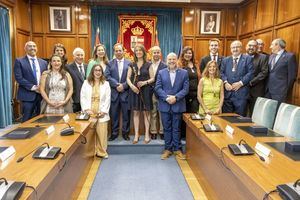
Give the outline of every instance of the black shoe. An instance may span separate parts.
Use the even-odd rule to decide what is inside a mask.
[[[114,139],[118,138],[118,135],[111,135],[108,140],[111,141],[116,140]]]
[[[164,140],[164,134],[158,134],[160,135],[160,139],[163,140]]]
[[[156,140],[157,138],[157,134],[151,134],[151,138],[152,140]]]
[[[128,134],[123,134],[122,136],[124,140],[129,141],[130,140],[130,136],[129,138]]]

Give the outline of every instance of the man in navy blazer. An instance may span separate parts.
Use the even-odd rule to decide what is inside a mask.
[[[269,74],[266,89],[266,97],[276,100],[280,102],[286,102],[288,94],[292,89],[297,73],[297,64],[295,54],[285,51],[286,43],[282,38],[278,38],[273,40],[270,47],[272,50],[272,54],[269,58]]]
[[[158,106],[158,100],[155,93],[153,93],[152,98],[153,105],[153,109],[151,110],[150,127],[151,139],[157,139],[158,132],[160,136],[160,139],[164,139],[163,132],[163,127],[161,119],[160,113],[157,108]],[[153,46],[151,49],[152,60],[151,65],[152,68],[154,73],[155,79],[154,84],[153,82],[153,87],[154,89],[155,85],[159,71],[165,68],[167,68],[167,65],[161,61],[161,50],[159,46]],[[159,129],[158,131],[157,122],[159,119]],[[159,117],[158,115],[159,113]]]
[[[73,54],[74,62],[73,62],[66,66],[66,68],[70,74],[72,78],[73,82],[73,92],[72,97],[73,103],[72,108],[73,106],[73,112],[75,113],[81,111],[80,98],[81,87],[82,87],[84,81],[87,77],[86,76],[87,66],[88,65],[84,64],[84,55],[85,57],[84,50],[81,48],[78,47],[73,50]]]
[[[106,76],[110,84],[111,88],[111,105],[110,110],[112,121],[112,133],[109,139],[109,141],[115,140],[118,136],[119,130],[119,118],[120,110],[122,113],[122,136],[124,140],[130,140],[129,136],[130,124],[130,112],[128,104],[128,91],[129,87],[126,81],[128,68],[130,63],[129,60],[124,59],[124,49],[122,44],[118,43],[114,45],[114,54],[116,58],[109,62],[109,66],[106,72]]]
[[[186,106],[185,97],[188,93],[189,89],[189,83],[188,72],[183,69],[177,68],[177,56],[174,52],[167,55],[167,68],[160,70],[158,74],[155,89],[155,91],[159,99],[158,104],[158,109],[161,113],[162,120],[164,133],[165,146],[165,150],[162,155],[161,159],[166,159],[174,153],[178,159],[185,159],[185,155],[183,155],[181,151],[180,132],[181,123],[182,117],[182,113],[186,111]]]
[[[43,60],[36,57],[37,49],[36,44],[32,41],[28,41],[25,45],[26,56],[16,59],[14,65],[14,70],[15,80],[18,82],[19,86],[18,90],[17,99],[22,102],[22,114],[23,112],[22,123],[32,118],[40,113],[40,104],[42,98],[40,94],[40,86],[39,86],[41,74],[47,69],[47,62]]]
[[[253,59],[248,55],[244,55],[240,52],[242,52],[242,43],[238,40],[232,42],[230,47],[231,49],[232,56],[229,56],[223,59],[221,66],[221,77],[224,83],[225,89],[223,109],[223,112],[228,113],[234,112],[242,116],[246,116],[247,109],[247,101],[249,97],[249,83],[253,78],[254,71],[253,64]]]

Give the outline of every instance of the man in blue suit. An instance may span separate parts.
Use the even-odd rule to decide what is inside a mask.
[[[182,117],[182,113],[186,111],[186,106],[185,97],[188,93],[189,89],[189,83],[188,72],[183,69],[177,68],[177,56],[174,52],[167,55],[167,65],[168,67],[159,71],[156,82],[155,91],[158,97],[158,109],[161,113],[162,120],[164,133],[165,146],[165,150],[161,156],[161,159],[164,160],[171,156],[173,152],[178,159],[185,159],[185,155],[181,153],[180,130]]]
[[[40,86],[39,86],[41,74],[47,69],[47,62],[43,60],[36,57],[37,49],[36,44],[32,41],[28,41],[25,45],[25,51],[27,55],[23,57],[16,59],[14,65],[14,70],[15,80],[18,82],[19,86],[18,90],[17,99],[22,102],[22,114],[23,112],[22,122],[24,122],[39,114],[40,114],[40,104],[42,98],[40,94]]]
[[[296,81],[297,69],[297,64],[295,54],[285,51],[286,43],[282,38],[278,38],[273,40],[270,47],[272,50],[272,54],[269,58],[269,74],[266,89],[266,97],[276,100],[280,102],[286,102],[288,94],[292,89],[295,79]]]
[[[119,118],[120,110],[122,113],[122,136],[124,140],[130,140],[129,136],[130,124],[130,112],[128,104],[128,91],[129,87],[126,81],[128,68],[130,63],[129,60],[124,59],[124,49],[122,44],[118,43],[114,45],[114,54],[116,58],[109,62],[109,66],[106,72],[106,76],[110,84],[111,88],[111,107],[110,113],[111,111],[112,125],[112,133],[108,141],[113,141],[118,137],[119,129]]]
[[[253,78],[254,71],[253,64],[253,59],[248,55],[244,55],[240,52],[242,52],[242,43],[238,40],[232,42],[230,47],[231,49],[232,56],[229,56],[222,60],[221,69],[221,77],[224,83],[225,89],[223,109],[223,112],[228,113],[234,112],[242,116],[246,116],[247,106],[247,101],[249,97],[249,88],[248,84]]]

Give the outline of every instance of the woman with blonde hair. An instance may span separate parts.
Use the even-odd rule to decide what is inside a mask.
[[[111,100],[111,90],[108,82],[105,80],[103,68],[100,64],[95,64],[91,69],[90,75],[89,75],[87,80],[84,81],[81,91],[80,100],[82,111],[87,112],[90,116],[94,118],[96,128],[95,143],[95,156],[102,158],[108,158],[107,149],[107,144],[108,122],[110,120],[109,113],[110,106]]]
[[[43,98],[41,105],[41,113],[57,114],[70,113],[72,112],[72,105],[71,98],[73,91],[73,83],[70,74],[63,69],[63,61],[60,56],[55,54],[56,55],[52,55],[49,61],[49,70],[43,72],[41,79],[40,86],[40,92]]]
[[[105,75],[105,72],[108,65],[108,59],[105,46],[102,44],[98,44],[94,49],[93,54],[93,58],[89,61],[86,74],[86,77],[88,77],[92,68],[95,64],[100,64],[102,68],[104,73],[103,75]]]
[[[198,85],[198,91],[197,96],[200,103],[199,112],[201,114],[219,114],[222,112],[222,108],[224,99],[224,89],[222,80],[220,78],[220,72],[217,63],[214,61],[209,61],[206,66]]]

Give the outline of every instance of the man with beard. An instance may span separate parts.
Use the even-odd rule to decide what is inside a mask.
[[[32,41],[28,41],[25,45],[26,56],[19,58],[15,60],[14,68],[14,72],[15,78],[19,85],[17,97],[18,100],[22,101],[22,112],[23,116],[22,119],[22,123],[32,118],[40,113],[40,106],[42,98],[40,94],[40,79],[41,75],[47,68],[47,62],[41,59],[36,57],[37,49],[36,43]]]
[[[257,97],[263,97],[265,92],[265,80],[268,75],[268,60],[266,55],[258,53],[257,50],[257,41],[253,40],[251,40],[247,43],[246,48],[246,50],[247,54],[253,58],[254,77],[249,83],[250,89],[249,108],[250,116],[252,116],[252,114]]]
[[[180,131],[181,124],[182,118],[182,113],[186,111],[186,106],[185,97],[188,93],[189,89],[189,85],[188,72],[185,70],[177,67],[177,55],[174,53],[169,53],[167,57],[167,68],[160,70],[158,74],[155,89],[157,95],[159,100],[158,105],[158,109],[161,113],[164,132],[165,150],[161,156],[161,159],[164,160],[171,156],[174,151],[174,155],[179,159],[186,159],[185,155],[181,152]]]

